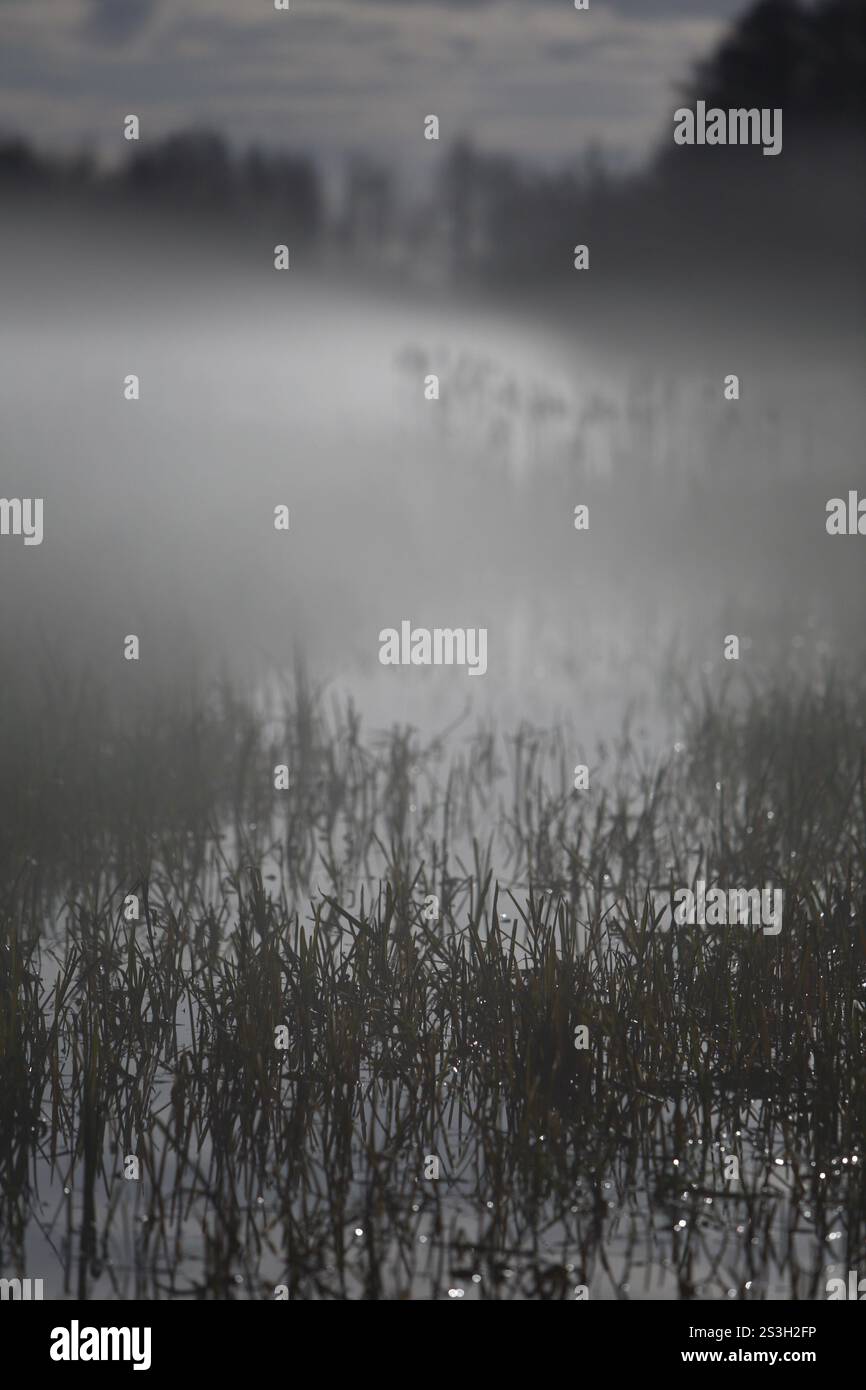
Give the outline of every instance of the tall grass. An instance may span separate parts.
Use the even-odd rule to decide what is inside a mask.
[[[55,1296],[270,1298],[279,1284],[293,1297],[570,1297],[584,1284],[592,1297],[822,1297],[828,1265],[863,1259],[866,776],[861,690],[836,683],[683,696],[682,731],[664,754],[648,753],[625,728],[619,745],[596,752],[589,793],[572,791],[573,739],[570,730],[456,731],[426,741],[409,728],[369,737],[352,706],[331,713],[300,676],[266,712],[224,687],[207,699],[173,699],[123,716],[92,689],[5,691],[0,856],[0,1265],[44,1278]],[[674,888],[700,877],[729,885],[783,888],[783,931],[669,926],[662,911]],[[273,764],[289,760],[291,790],[273,791]],[[125,1155],[139,1158],[139,1180],[124,1179]],[[137,923],[123,911],[129,893],[141,902]],[[729,1157],[739,1159],[740,1181],[724,1177]],[[588,1049],[574,1046],[577,1027],[589,1028]]]

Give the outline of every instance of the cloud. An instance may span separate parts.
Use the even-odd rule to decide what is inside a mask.
[[[590,12],[575,12],[569,0],[295,0],[289,16],[276,15],[268,0],[42,0],[2,0],[4,41],[0,46],[0,85],[6,93],[5,116],[39,142],[70,150],[84,140],[113,160],[117,155],[118,113],[141,108],[153,138],[185,126],[209,126],[240,143],[290,144],[336,162],[348,149],[369,150],[413,178],[422,167],[416,144],[419,114],[435,110],[443,119],[443,143],[463,133],[482,147],[548,165],[569,158],[588,141],[603,143],[617,161],[637,162],[647,154],[670,115],[671,89],[719,39],[731,9],[748,0],[594,0]]]
[[[161,0],[90,0],[90,12],[85,21],[85,34],[110,45],[122,45],[142,31],[149,25],[161,4]]]

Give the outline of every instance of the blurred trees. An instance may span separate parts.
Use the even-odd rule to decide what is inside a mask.
[[[312,238],[320,229],[321,211],[318,175],[311,159],[283,152],[271,152],[254,147],[242,156],[233,156],[222,136],[208,131],[187,131],[135,150],[119,181],[120,191],[145,198],[149,206],[159,205],[192,215],[204,214],[266,226],[269,232]]]
[[[866,6],[862,0],[824,0],[810,5],[801,0],[758,0],[707,60],[700,64],[684,91],[688,102],[703,98],[711,107],[783,107],[789,129],[842,127],[866,129]]]
[[[440,183],[438,203],[447,218],[452,266],[460,274],[479,272],[492,279],[539,280],[571,277],[570,246],[587,242],[606,276],[643,280],[648,266],[675,263],[685,277],[719,266],[803,280],[815,269],[815,254],[839,258],[839,269],[863,273],[866,212],[866,0],[756,0],[671,99],[671,119],[648,169],[617,180],[596,156],[557,173],[534,173],[461,144],[454,147]],[[759,149],[675,146],[672,137],[674,108],[700,100],[718,108],[783,108],[783,151],[778,157],[765,157]]]
[[[132,144],[128,161],[113,173],[99,173],[90,155],[48,160],[37,153],[17,135],[0,141],[0,193],[10,197],[21,193],[59,194],[84,201],[96,192],[102,207],[109,203],[185,221],[205,221],[217,232],[239,225],[250,225],[274,235],[275,240],[313,238],[322,231],[323,213],[319,176],[313,161],[305,156],[253,148],[238,156],[232,152],[223,136],[203,129],[178,132],[155,142]]]
[[[126,164],[113,174],[100,174],[86,155],[75,160],[45,159],[19,138],[0,140],[0,196],[24,196],[46,190],[92,198],[187,221],[202,218],[212,231],[247,225],[275,241],[319,238],[332,231],[346,253],[366,258],[400,242],[458,278],[531,283],[572,276],[571,247],[585,242],[605,277],[642,277],[649,264],[676,263],[684,276],[723,263],[732,268],[750,257],[763,273],[775,262],[786,275],[801,274],[814,250],[861,275],[866,217],[866,0],[757,0],[671,98],[670,120],[655,156],[641,173],[616,177],[592,149],[566,169],[545,171],[477,150],[468,140],[458,140],[442,162],[432,195],[422,209],[401,206],[394,172],[361,155],[347,163],[342,209],[332,225],[327,226],[320,175],[312,157],[257,148],[235,154],[221,135],[206,131],[187,131],[131,147]],[[758,149],[676,147],[672,138],[674,108],[700,99],[720,108],[783,108],[783,150],[778,158],[765,158]]]

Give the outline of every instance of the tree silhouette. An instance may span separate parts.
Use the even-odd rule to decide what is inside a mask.
[[[687,100],[705,99],[708,105],[727,109],[733,107],[782,107],[789,129],[808,127],[812,134],[820,127],[845,125],[866,130],[866,5],[863,0],[827,0],[807,6],[797,0],[758,0],[697,70],[684,89]]]

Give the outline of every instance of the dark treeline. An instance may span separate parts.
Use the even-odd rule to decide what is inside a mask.
[[[672,98],[669,132],[645,170],[628,176],[613,176],[600,153],[590,151],[569,168],[547,173],[506,157],[481,153],[467,140],[457,140],[443,156],[425,202],[407,203],[392,172],[369,157],[348,161],[339,205],[328,208],[316,160],[301,152],[234,151],[221,135],[193,129],[144,146],[133,145],[123,168],[107,173],[88,157],[49,158],[16,137],[0,143],[0,198],[59,196],[105,208],[122,206],[194,224],[201,217],[215,231],[246,227],[283,239],[335,246],[360,258],[436,264],[458,279],[533,284],[572,274],[570,246],[585,242],[606,279],[645,279],[648,267],[675,264],[681,276],[751,272],[797,283],[834,274],[846,285],[862,277],[866,212],[866,10],[865,0],[758,0]],[[765,157],[760,147],[677,147],[673,140],[673,111],[701,100],[718,108],[782,108],[784,115],[784,148],[778,157]]]
[[[865,0],[828,0],[808,6],[800,0],[759,0],[672,98],[668,130],[653,160],[639,173],[623,178],[612,177],[601,157],[590,153],[574,170],[547,174],[523,168],[514,161],[485,157],[465,142],[452,150],[439,188],[453,240],[453,264],[463,272],[476,268],[499,278],[543,276],[563,262],[563,243],[585,243],[592,248],[593,263],[622,279],[645,277],[648,264],[676,265],[680,273],[754,269],[798,281],[833,270],[843,277],[862,274],[866,219],[866,8]],[[718,109],[782,108],[784,142],[780,156],[764,156],[760,148],[675,146],[674,110],[700,101]]]
[[[126,204],[179,215],[255,224],[269,222],[295,236],[315,237],[323,228],[320,179],[314,162],[306,156],[253,148],[243,155],[235,154],[222,136],[204,129],[178,132],[151,144],[133,145],[130,157],[119,170],[103,172],[91,157],[83,154],[71,159],[52,158],[37,152],[20,136],[0,143],[0,190],[3,196],[57,194],[108,206]]]

